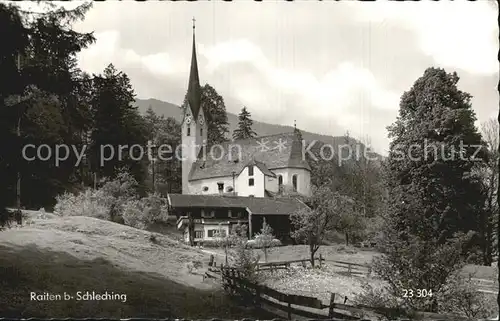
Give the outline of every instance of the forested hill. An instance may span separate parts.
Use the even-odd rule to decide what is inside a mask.
[[[138,106],[141,113],[144,113],[150,106],[156,114],[174,118],[180,121],[181,114],[181,110],[179,106],[171,103],[155,99],[136,99],[136,103]],[[260,136],[264,136],[293,131],[293,127],[267,123],[254,120],[252,129]],[[337,136],[331,136],[308,132],[306,131],[302,131],[303,138],[307,141],[316,141],[335,146],[342,144],[345,144],[345,137]],[[238,116],[229,112],[227,113],[230,133],[237,127],[238,121]],[[358,141],[351,137],[351,144]]]

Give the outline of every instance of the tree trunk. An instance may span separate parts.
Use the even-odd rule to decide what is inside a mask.
[[[349,236],[348,232],[345,232],[345,240],[346,246],[349,246]]]
[[[317,252],[317,247],[315,250],[314,245],[313,243],[310,243],[310,259],[312,267],[315,267],[315,261],[314,257],[316,250]]]
[[[195,230],[194,225],[194,221],[191,213],[188,213],[188,228],[189,240],[190,246],[194,246],[194,234]]]
[[[267,250],[267,247],[264,247],[264,252],[265,260],[266,264],[268,260]]]
[[[497,222],[497,257],[498,275],[498,279],[499,289],[497,297],[497,303],[500,311],[500,222]],[[499,209],[500,209],[500,176],[499,177],[497,189],[497,201]],[[497,0],[498,14],[498,18],[500,21],[500,0]],[[500,102],[499,104],[499,109],[498,116],[497,120],[500,126]],[[500,175],[500,160],[497,164],[498,168],[498,174]],[[500,94],[500,80],[499,80],[497,88],[497,89]],[[500,48],[498,51],[497,57],[500,62]],[[498,148],[498,149],[500,153],[500,140]],[[498,39],[500,40],[500,35],[499,33]],[[498,134],[500,138],[500,131]]]
[[[225,250],[225,263],[227,267],[228,265],[228,248],[226,245]]]

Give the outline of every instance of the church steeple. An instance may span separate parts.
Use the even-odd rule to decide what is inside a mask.
[[[199,78],[198,68],[197,61],[195,39],[195,20],[193,17],[193,33],[192,56],[188,88],[187,97],[188,102],[190,107],[193,114],[193,118],[196,120],[198,116],[198,111],[200,110],[201,98],[201,88]]]

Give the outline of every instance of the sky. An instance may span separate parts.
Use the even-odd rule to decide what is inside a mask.
[[[396,120],[401,95],[410,88],[428,67],[440,67],[449,72],[456,71],[460,77],[459,88],[473,95],[472,103],[479,123],[497,115],[499,98],[496,88],[499,76],[497,7],[494,1],[463,2],[417,2],[395,3],[384,1],[365,3],[351,1],[333,2],[238,1],[158,2],[107,1],[95,2],[85,19],[75,25],[75,30],[95,33],[97,42],[78,55],[80,69],[90,73],[100,73],[109,63],[128,74],[138,98],[154,98],[181,105],[187,88],[192,40],[192,18],[196,18],[196,42],[201,83],[210,83],[224,98],[228,112],[237,113],[245,105],[255,120],[284,125],[293,125],[295,119],[300,129],[330,135],[342,135],[346,132],[370,144],[375,151],[386,154],[389,144],[386,127]]]

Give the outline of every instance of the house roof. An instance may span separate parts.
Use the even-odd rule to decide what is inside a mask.
[[[310,171],[311,169],[306,160],[302,158],[302,144],[294,132],[279,134],[226,142],[220,145],[216,148],[209,148],[201,150],[197,161],[193,163],[189,177],[190,181],[209,178],[231,176],[233,172],[240,173],[247,164],[253,160],[263,165],[258,169],[266,168],[270,171],[276,169],[289,167],[306,169]]]
[[[274,199],[259,197],[217,196],[207,195],[168,194],[169,206],[176,208],[248,208],[253,215],[289,215],[298,210],[308,208],[305,204],[298,200],[293,198],[285,199]]]

